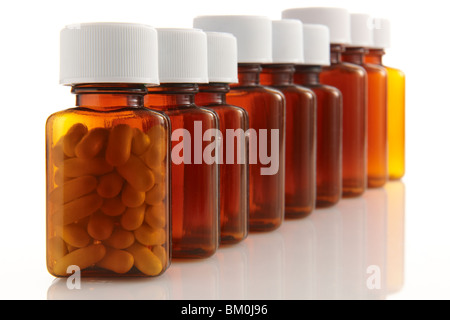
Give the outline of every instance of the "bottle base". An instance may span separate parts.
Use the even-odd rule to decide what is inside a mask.
[[[308,208],[300,208],[302,209],[296,208],[286,208],[285,215],[285,219],[290,220],[296,220],[305,218],[312,214],[312,213],[314,210],[313,206]]]

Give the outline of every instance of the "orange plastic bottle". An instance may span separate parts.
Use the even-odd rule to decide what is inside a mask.
[[[343,197],[357,197],[362,195],[367,187],[367,87],[368,83],[366,71],[360,66],[342,61],[342,55],[346,45],[350,43],[350,15],[347,10],[339,8],[300,8],[284,10],[282,18],[291,19],[298,19],[307,24],[320,24],[328,26],[330,30],[331,54],[331,65],[324,68],[320,75],[321,83],[335,87],[341,91],[343,99]]]
[[[219,120],[216,114],[212,111],[200,108],[194,104],[195,94],[199,93],[197,83],[208,83],[207,60],[207,41],[206,34],[200,30],[190,29],[158,29],[160,87],[149,87],[144,102],[145,107],[162,111],[170,118],[172,130],[172,236],[173,258],[206,258],[212,256],[218,248],[220,239],[219,218],[219,166],[217,161]]]
[[[170,264],[171,258],[169,167],[170,156],[168,152],[170,123],[166,116],[143,107],[143,99],[147,92],[145,84],[158,84],[157,39],[156,30],[147,26],[134,24],[99,23],[68,26],[61,31],[61,84],[72,86],[72,91],[76,96],[76,108],[56,113],[49,117],[46,127],[47,153],[47,266],[50,273],[58,277],[67,277],[80,270],[82,277],[146,277],[161,275]]]
[[[315,208],[316,200],[316,107],[316,96],[313,91],[305,87],[294,84],[295,64],[302,62],[304,58],[302,37],[303,33],[303,24],[297,20],[281,20],[272,22],[273,63],[269,64],[264,64],[260,79],[262,85],[273,87],[283,93],[286,99],[286,155],[285,216],[289,219],[303,218],[312,213]]]
[[[261,63],[271,63],[272,58],[271,33],[271,21],[268,17],[252,16],[205,16],[194,19],[194,26],[206,31],[227,32],[232,34],[238,39],[238,70],[239,84],[231,84],[231,91],[227,95],[228,102],[241,107],[247,111],[249,118],[249,152],[250,174],[249,181],[250,231],[271,231],[280,227],[284,219],[285,211],[285,102],[284,96],[280,91],[260,85]]]
[[[368,156],[367,179],[369,188],[378,188],[384,186],[388,180],[388,158],[387,154],[388,150],[387,143],[387,73],[385,69],[379,65],[369,64],[365,62],[365,57],[368,52],[368,48],[372,46],[373,40],[371,24],[373,19],[368,15],[364,14],[351,14],[352,36],[352,43],[346,49],[342,56],[344,61],[356,64],[361,66],[366,70],[368,77]]]
[[[228,33],[206,32],[208,39],[208,64],[209,84],[200,85],[199,93],[195,97],[195,101],[198,106],[202,106],[215,112],[219,117],[222,142],[222,154],[220,158],[220,208],[221,244],[235,244],[247,238],[249,228],[248,216],[249,212],[248,203],[248,141],[244,135],[248,128],[248,116],[246,110],[226,103],[226,95],[230,90],[229,83],[237,83],[237,42],[235,37]]]
[[[388,161],[389,178],[392,180],[400,180],[405,174],[405,85],[405,75],[401,70],[383,65],[382,59],[385,54],[385,49],[390,47],[390,21],[386,19],[374,19],[373,31],[374,39],[374,44],[366,56],[366,62],[384,67],[387,72],[388,81],[387,100]]]
[[[340,91],[333,87],[321,84],[320,79],[320,75],[322,68],[330,65],[330,53],[329,46],[330,40],[329,31],[326,26],[321,25],[303,24],[304,42],[304,63],[296,65],[296,71],[294,77],[295,83],[307,87],[315,92],[317,99],[317,159],[316,172],[317,194],[316,207],[321,208],[333,206],[340,201],[342,194],[342,95]]]

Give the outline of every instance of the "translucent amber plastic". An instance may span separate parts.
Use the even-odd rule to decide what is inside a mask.
[[[219,125],[222,135],[222,150],[223,154],[220,166],[220,214],[221,236],[221,244],[234,244],[246,239],[249,229],[248,186],[248,139],[245,138],[245,133],[248,129],[248,115],[246,111],[239,107],[227,104],[225,96],[229,91],[229,86],[225,84],[211,84],[200,86],[200,91],[195,97],[195,101],[197,105],[207,108],[215,112],[219,118],[220,123]],[[228,139],[227,130],[236,133],[237,138]]]
[[[168,196],[169,158],[167,152],[163,158],[151,148],[156,145],[169,145],[169,120],[161,114],[142,108],[143,96],[146,91],[144,87],[92,85],[74,87],[73,91],[77,96],[77,108],[56,113],[48,119],[46,128],[47,146],[47,264],[50,274],[59,277],[67,277],[67,267],[75,265],[80,268],[83,276],[108,277],[113,276],[157,276],[164,272],[170,263],[170,214],[169,197],[160,198],[158,203],[145,203],[146,196],[156,185],[156,177],[164,173],[166,178],[158,181]],[[157,206],[155,214],[160,222],[157,227],[149,225],[144,218],[145,212]],[[165,253],[163,261],[151,252],[156,246]],[[145,157],[159,159],[158,166],[147,166]],[[156,231],[160,233],[158,241],[142,241],[153,236]],[[157,128],[159,136],[149,135]],[[151,255],[153,259],[141,257]]]

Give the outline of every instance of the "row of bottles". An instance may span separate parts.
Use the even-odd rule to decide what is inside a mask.
[[[344,197],[359,197],[370,187],[381,187],[388,181],[388,126],[401,133],[398,123],[404,111],[386,104],[402,95],[398,89],[388,88],[389,71],[380,65],[388,32],[383,19],[381,28],[371,28],[369,15],[351,15],[344,9],[306,8],[283,11],[283,20],[275,21],[259,16],[202,16],[194,19],[194,29],[157,29],[141,24],[97,23],[68,26],[61,31],[61,84],[71,86],[78,107],[53,114],[47,122],[47,264],[50,274],[59,277],[68,276],[74,265],[79,268],[84,276],[158,276],[170,266],[172,257],[185,259],[206,258],[215,254],[220,245],[240,243],[251,232],[268,232],[279,228],[285,219],[305,218],[316,209],[334,206]],[[403,160],[396,158],[393,180],[403,177]],[[381,47],[373,46],[373,37],[378,35]],[[390,130],[389,139],[398,140]],[[403,146],[394,144],[397,152]]]

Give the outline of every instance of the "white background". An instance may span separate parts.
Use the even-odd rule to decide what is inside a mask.
[[[0,102],[1,114],[0,137],[1,141],[0,172],[0,299],[47,299],[53,279],[45,269],[45,155],[44,134],[45,120],[51,113],[75,106],[69,88],[58,86],[59,58],[59,30],[68,23],[107,21],[146,23],[158,27],[191,27],[193,16],[204,14],[257,14],[279,19],[284,8],[324,5],[345,7],[351,11],[367,13],[392,19],[393,45],[385,59],[386,64],[402,69],[407,75],[407,175],[403,180],[406,189],[405,284],[401,291],[387,297],[394,299],[450,299],[450,235],[449,182],[450,176],[449,125],[450,121],[449,56],[450,49],[447,1],[388,0],[366,1],[357,0],[321,1],[275,1],[209,0],[196,1],[84,0],[72,1],[60,0],[18,1],[0,1]],[[172,281],[189,281],[189,272],[196,272],[217,262],[221,267],[233,268],[221,260],[231,249],[227,249],[211,260],[192,264],[175,264],[165,277],[171,280],[171,290],[177,294],[148,295],[143,298],[191,298],[207,296],[205,292],[195,295],[195,283],[192,290],[178,291]],[[276,244],[277,236],[296,224],[290,223],[275,234],[263,236],[255,235],[239,247],[250,246],[259,241]],[[125,286],[134,284],[145,292],[145,286],[165,286],[164,278],[150,282],[133,282],[121,284]],[[260,281],[270,286],[280,275],[262,273]],[[262,296],[243,295],[242,298],[290,298],[287,293]],[[225,294],[208,295],[213,298],[234,297],[230,291]],[[290,273],[283,269],[276,272],[286,272],[283,281],[289,282]],[[99,298],[115,298],[99,294]],[[188,276],[176,278],[181,273]]]

